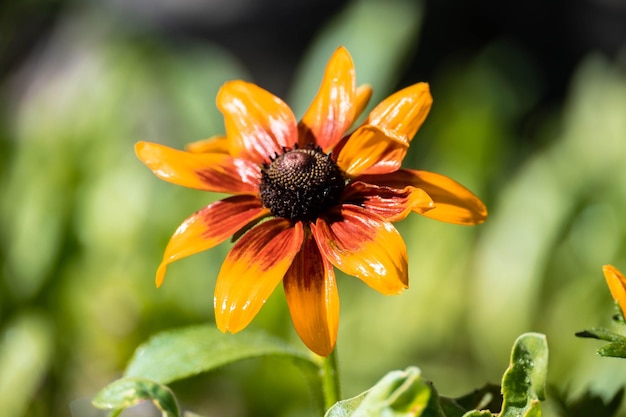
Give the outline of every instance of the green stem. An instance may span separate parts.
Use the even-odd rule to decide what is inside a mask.
[[[332,353],[327,357],[322,358],[322,380],[325,410],[327,410],[337,402],[340,400],[340,392],[339,375],[337,363],[336,346]]]

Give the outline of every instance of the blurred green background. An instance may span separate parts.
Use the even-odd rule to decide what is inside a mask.
[[[479,195],[490,209],[489,221],[474,228],[440,223],[415,215],[398,224],[409,250],[411,288],[398,297],[383,297],[352,277],[338,277],[342,307],[338,348],[344,396],[357,395],[389,370],[418,365],[444,396],[461,395],[488,382],[499,383],[514,339],[524,331],[544,332],[549,339],[551,397],[574,398],[589,389],[607,399],[626,383],[626,362],[596,356],[597,342],[574,338],[575,331],[608,324],[614,308],[600,268],[609,262],[626,272],[626,46],[626,9],[621,2],[492,2],[372,0],[332,1],[97,1],[31,0],[0,5],[0,407],[4,416],[102,416],[88,404],[98,390],[118,377],[136,346],[158,330],[213,321],[213,283],[230,243],[172,265],[162,289],[154,287],[154,273],[170,235],[189,214],[221,196],[178,187],[158,180],[134,157],[133,143],[143,139],[182,148],[186,143],[224,132],[214,101],[217,90],[228,79],[250,79],[285,99],[299,117],[316,92],[325,63],[337,45],[346,45],[355,59],[358,82],[372,84],[375,94],[369,108],[396,89],[418,81],[429,81],[434,98],[433,110],[414,141],[404,166],[440,172],[459,181]],[[205,416],[313,416],[312,399],[299,370],[285,360],[269,359],[243,362],[172,386],[184,408]],[[304,347],[294,333],[280,287],[251,325]],[[150,404],[125,411],[123,416],[157,416]],[[556,407],[548,403],[546,415],[559,415]]]

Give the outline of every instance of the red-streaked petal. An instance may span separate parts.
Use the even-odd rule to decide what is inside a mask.
[[[371,98],[373,90],[371,86],[367,84],[364,84],[357,87],[356,93],[355,108],[355,115],[354,117],[356,121],[362,113],[369,102]]]
[[[156,286],[160,287],[164,279],[167,266],[175,261],[211,248],[222,242],[240,230],[248,224],[269,214],[269,210],[263,207],[259,199],[254,196],[243,195],[230,197],[213,203],[190,216],[180,225],[171,238],[165,250],[163,259],[157,270],[156,279]]]
[[[240,81],[231,81],[223,85],[217,94],[217,106],[224,116],[227,136],[230,142],[230,152],[232,156],[251,160],[257,163],[270,162],[270,157],[282,153],[282,148],[293,148],[298,139],[297,132],[297,122],[290,108],[281,100],[269,92],[251,83]]]
[[[284,219],[276,218],[261,223],[253,228],[237,241],[227,256],[222,266],[217,279],[214,300],[214,307],[217,326],[221,331],[235,333],[243,329],[250,323],[277,285],[285,275],[302,244],[304,235],[302,222],[292,225],[290,221]]]
[[[286,298],[294,326],[301,339],[310,350],[321,356],[328,356],[332,351],[335,345],[337,335],[339,319],[339,299],[333,266],[321,254],[313,237],[309,235],[305,240],[300,251],[296,256],[283,281]]]
[[[384,219],[391,222],[399,221],[403,219],[412,211],[422,214],[435,207],[433,200],[426,192],[421,189],[410,186],[400,189],[369,184],[359,181],[354,181],[347,186],[342,196],[342,202],[345,204],[352,204],[360,206],[371,212],[375,213]]]
[[[612,265],[603,265],[603,272],[611,294],[613,298],[617,302],[621,309],[624,315],[626,316],[626,277],[616,268]]]
[[[341,169],[350,176],[369,174],[380,174],[393,172],[399,169],[408,150],[409,144],[388,136],[381,130],[375,126],[365,125],[360,127],[354,132],[350,136],[340,149],[337,159],[337,163]]]
[[[300,138],[299,143],[301,147],[311,144],[319,145],[325,151],[330,151],[342,137],[351,125],[355,117],[356,86],[354,64],[348,51],[341,46],[334,53],[328,62],[320,88],[315,98],[303,117],[299,126]]]
[[[205,139],[190,143],[186,145],[186,150],[191,153],[216,153],[229,154],[230,150],[229,147],[229,143],[228,139],[224,136],[215,136]]]
[[[427,217],[446,222],[464,225],[474,225],[484,222],[487,217],[487,209],[481,200],[469,190],[457,182],[443,175],[425,171],[402,169],[396,172],[385,175],[368,175],[357,178],[368,183],[402,189],[408,185],[422,189],[431,197],[435,204],[435,208],[421,214]]]
[[[432,97],[430,93],[428,84],[424,83],[417,83],[401,90],[388,97],[375,107],[369,115],[366,123],[377,127],[384,131],[387,136],[394,138],[399,142],[409,144],[428,114],[432,104]]]
[[[226,154],[213,153],[203,154],[198,154],[177,150],[163,145],[146,142],[139,142],[134,146],[138,158],[160,178],[166,181],[179,185],[209,191],[233,194],[258,194],[258,188],[261,174],[259,166],[250,161],[234,158]]]
[[[397,294],[408,287],[407,258],[406,247],[402,238],[394,226],[377,215],[357,206],[345,205],[335,213],[329,213],[329,219],[319,218],[315,224],[311,224],[311,229],[321,252],[331,263],[346,274],[355,276],[361,279],[371,287],[386,295]]]

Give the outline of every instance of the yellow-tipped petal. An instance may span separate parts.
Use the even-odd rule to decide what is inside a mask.
[[[432,97],[427,83],[417,83],[401,90],[388,97],[375,107],[369,115],[366,123],[377,127],[384,131],[386,135],[408,145],[426,118],[432,105]]]
[[[462,185],[446,176],[426,171],[410,170],[402,169],[386,175],[366,175],[358,177],[358,180],[372,184],[402,189],[408,185],[422,189],[431,197],[435,205],[434,209],[423,212],[417,211],[418,214],[444,222],[465,225],[472,225],[479,224],[485,221],[488,215],[486,207],[478,197]]]
[[[226,131],[232,156],[248,159],[257,163],[270,162],[270,158],[281,153],[283,148],[293,148],[298,139],[297,123],[291,109],[281,100],[269,92],[251,83],[240,81],[231,81],[223,85],[217,96],[217,106],[224,116]]]
[[[261,177],[259,166],[247,160],[233,158],[227,154],[209,153],[198,154],[177,150],[163,145],[147,142],[139,142],[134,146],[137,157],[161,179],[179,185],[209,191],[233,194],[258,194],[258,185]]]
[[[316,223],[311,225],[311,229],[321,252],[333,265],[347,274],[358,277],[371,287],[380,292],[387,295],[397,294],[408,287],[408,264],[406,247],[400,235],[393,225],[375,214],[369,212],[365,209],[357,206],[343,205],[338,213],[331,213],[329,219],[319,218]]]
[[[335,346],[338,329],[339,317],[339,299],[333,267],[321,254],[313,237],[309,235],[304,241],[303,245],[287,273],[283,282],[287,301],[294,326],[301,339],[310,350],[321,356],[328,356]]]
[[[315,98],[303,117],[299,126],[300,146],[304,147],[310,144],[318,145],[325,151],[331,150],[353,123],[355,115],[356,86],[354,64],[348,51],[341,46],[334,52],[327,65],[320,88]]]
[[[260,223],[241,237],[233,247],[227,256],[222,266],[217,279],[214,298],[214,307],[217,326],[221,331],[235,333],[243,329],[250,323],[277,285],[283,278],[291,265],[303,242],[303,225],[299,222],[293,225],[288,220],[277,218]]]
[[[346,187],[341,200],[345,204],[352,204],[360,206],[390,222],[400,221],[413,211],[422,214],[433,209],[435,205],[432,199],[424,190],[410,186],[400,189],[385,187],[369,184],[359,181],[354,181]]]
[[[215,202],[191,215],[181,224],[171,238],[167,246],[161,263],[158,268],[156,278],[156,284],[159,288],[163,282],[167,266],[175,261],[211,248],[224,241],[251,222],[268,215],[270,210],[265,209],[257,197],[244,195],[231,197]]]
[[[626,316],[626,277],[616,268],[612,265],[603,265],[603,272],[611,294],[614,300],[617,302],[621,309],[624,316]]]
[[[356,93],[355,108],[355,117],[354,115],[355,120],[359,118],[365,109],[371,98],[373,91],[371,86],[367,84],[364,84],[357,87]]]

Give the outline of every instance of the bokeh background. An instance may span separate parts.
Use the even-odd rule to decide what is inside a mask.
[[[325,63],[337,46],[346,45],[355,59],[358,82],[374,86],[372,105],[398,88],[420,81],[429,81],[435,102],[430,116],[414,141],[404,165],[449,175],[471,189],[487,203],[491,218],[479,227],[452,226],[415,215],[398,224],[409,248],[411,288],[398,297],[384,297],[351,277],[338,277],[342,307],[338,347],[344,396],[353,396],[370,386],[389,370],[418,365],[444,396],[462,395],[488,382],[499,383],[514,339],[525,330],[546,333],[550,347],[550,397],[546,415],[560,415],[556,399],[575,398],[589,390],[607,399],[626,383],[626,362],[596,356],[597,342],[574,338],[575,331],[608,324],[614,310],[600,267],[609,262],[626,272],[626,4],[620,0],[486,1],[262,0],[111,0],[107,1],[33,0],[0,4],[0,408],[6,416],[103,416],[88,404],[98,390],[119,376],[136,346],[158,331],[184,325],[212,322],[212,293],[217,273],[230,243],[171,265],[163,288],[156,290],[153,276],[169,237],[184,218],[220,196],[182,188],[158,180],[134,156],[133,143],[143,139],[181,148],[187,143],[223,132],[223,122],[213,102],[219,86],[229,79],[251,80],[285,99],[300,116],[318,88]],[[313,416],[314,407],[303,377],[291,363],[273,358],[243,362],[172,386],[184,408],[204,416]],[[292,329],[282,291],[279,287],[250,327],[274,334],[304,348]],[[147,404],[125,412],[125,416],[154,416],[156,409]]]

